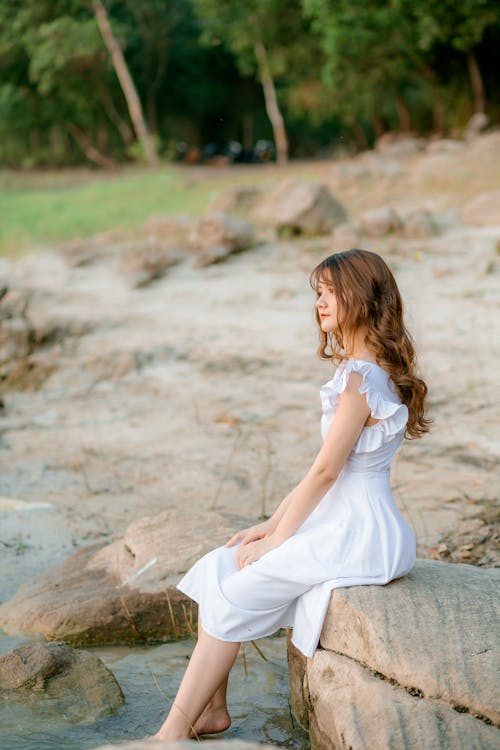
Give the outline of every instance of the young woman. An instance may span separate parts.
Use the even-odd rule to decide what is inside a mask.
[[[413,342],[404,324],[402,301],[394,277],[382,257],[372,252],[355,249],[326,257],[311,273],[311,284],[316,292],[316,317],[320,330],[320,356],[338,365],[333,378],[321,388],[323,445],[303,480],[286,496],[269,520],[235,534],[226,544],[203,556],[184,576],[177,587],[199,603],[198,639],[176,697],[165,722],[154,737],[174,740],[223,731],[231,722],[226,703],[227,680],[241,642],[268,636],[281,627],[293,627],[292,643],[307,656],[314,655],[333,588],[365,584],[384,584],[409,572],[416,560],[415,535],[396,505],[390,489],[390,465],[404,437],[416,438],[428,431],[431,420],[425,417],[426,383],[417,376]]]

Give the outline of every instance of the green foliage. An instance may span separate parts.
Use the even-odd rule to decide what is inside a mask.
[[[495,122],[500,118],[500,84],[498,79],[500,39],[499,6],[492,0],[250,0],[242,4],[234,0],[106,0],[106,9],[137,88],[151,132],[155,134],[164,157],[175,157],[179,141],[198,146],[211,141],[222,145],[231,140],[247,140],[246,146],[271,133],[265,112],[255,51],[256,44],[263,43],[287,127],[293,153],[305,155],[340,142],[370,143],[381,129],[410,127],[424,133],[435,127],[462,128],[472,112],[472,65],[484,81],[487,111]],[[0,5],[0,164],[15,166],[71,165],[86,162],[85,143],[107,158],[118,162],[140,160],[125,99],[96,23],[90,0],[1,0]]]
[[[398,6],[414,17],[417,42],[420,49],[430,51],[435,44],[448,44],[452,47],[463,52],[471,50],[482,41],[486,29],[499,25],[500,13],[498,3],[493,0],[419,0],[415,2],[408,0],[399,0]]]
[[[414,91],[426,86],[422,56],[413,44],[414,34],[411,18],[390,2],[381,3],[376,0],[304,0],[304,8],[313,20],[313,27],[322,37],[322,45],[326,60],[323,71],[323,81],[335,95],[332,104],[333,110],[349,122],[371,120],[375,113],[397,128],[396,101],[405,99]]]
[[[94,68],[101,70],[106,64],[106,58],[95,20],[91,17],[83,20],[78,20],[65,16],[43,24],[36,31],[26,35],[27,49],[30,57],[29,74],[32,81],[36,83],[40,94],[44,95],[50,93],[56,88],[62,85],[61,78],[71,72]]]
[[[468,51],[481,42],[487,28],[499,26],[499,14],[490,0],[386,0],[303,0],[304,12],[312,19],[313,29],[321,36],[325,62],[322,79],[334,95],[334,111],[351,123],[382,118],[389,127],[397,127],[399,118],[405,114],[421,121],[424,110],[431,112],[437,102],[441,105],[449,98],[447,90],[460,92],[461,100],[468,81],[463,59],[456,64],[456,51]],[[466,107],[461,111],[462,125],[471,112]]]
[[[291,68],[303,67],[315,63],[310,54],[314,45],[314,40],[309,33],[308,24],[301,11],[300,4],[293,0],[249,0],[243,4],[235,0],[193,0],[194,7],[202,23],[203,32],[201,38],[205,44],[224,45],[234,53],[238,65],[243,75],[254,75],[258,73],[255,52],[255,45],[260,42],[265,46],[268,53],[272,75],[278,77],[289,73]]]

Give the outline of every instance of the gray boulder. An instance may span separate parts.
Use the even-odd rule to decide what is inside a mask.
[[[155,280],[163,277],[169,268],[182,260],[184,254],[181,247],[171,247],[151,241],[146,241],[141,245],[132,247],[119,254],[117,263],[119,272],[127,279],[129,285],[133,288],[143,287]]]
[[[426,139],[418,137],[411,133],[398,133],[388,132],[380,137],[377,141],[375,147],[378,153],[395,158],[403,158],[411,156],[424,150],[427,144]]]
[[[438,233],[438,227],[435,219],[432,213],[424,209],[418,209],[411,212],[404,217],[403,235],[408,238],[413,239],[419,239],[433,236]]]
[[[464,130],[463,137],[464,135],[465,140],[471,140],[483,132],[488,126],[491,118],[483,112],[476,112],[470,118]]]
[[[368,237],[380,237],[392,233],[398,233],[402,228],[402,222],[395,210],[390,207],[383,207],[378,209],[372,210],[364,213],[360,216],[360,220],[364,234]]]
[[[70,267],[77,267],[106,262],[110,260],[118,260],[119,268],[124,259],[119,257],[137,253],[142,254],[154,252],[167,254],[169,250],[176,253],[187,244],[188,235],[194,224],[194,219],[187,215],[179,215],[173,216],[154,214],[149,217],[143,225],[136,227],[124,229],[117,229],[101,233],[85,238],[79,238],[59,245],[59,252]]]
[[[429,143],[425,151],[430,154],[461,154],[466,150],[466,146],[465,142],[457,139],[439,138]]]
[[[212,203],[209,208],[209,212],[238,213],[246,212],[253,209],[261,195],[261,189],[256,186],[248,185],[236,185],[228,188],[219,194]]]
[[[273,227],[282,235],[288,236],[301,235],[320,235],[330,233],[335,226],[347,220],[347,214],[344,208],[333,196],[324,184],[316,182],[302,182],[290,177],[280,184],[272,191],[264,196],[252,214],[254,220]]]
[[[196,632],[197,616],[196,604],[174,587],[184,572],[201,556],[214,547],[225,542],[234,531],[234,526],[218,513],[210,512],[196,516],[175,511],[166,511],[156,516],[139,519],[130,524],[122,538],[103,547],[96,545],[77,551],[61,564],[49,570],[32,583],[22,586],[12,599],[0,606],[0,625],[7,633],[41,636],[47,640],[62,640],[75,645],[96,645],[170,640]]]
[[[75,649],[64,643],[35,643],[20,647],[0,656],[0,701],[25,701],[31,706],[35,703],[44,702],[44,714],[64,715],[65,719],[75,723],[92,723],[102,716],[116,712],[124,702],[123,694],[114,676],[98,657],[91,653]]]
[[[350,747],[354,750],[365,748],[369,740],[371,747],[397,750],[408,747],[443,748],[490,748],[500,741],[496,668],[493,656],[497,639],[492,625],[499,617],[500,571],[480,569],[469,565],[455,565],[419,559],[409,575],[384,586],[359,586],[337,590],[333,593],[320,640],[321,649],[308,661],[289,644],[292,708],[302,723],[309,722],[312,744],[322,750]]]
[[[340,251],[358,247],[360,246],[362,238],[362,225],[358,222],[346,222],[337,226],[333,231],[331,237],[337,252]]]
[[[194,264],[197,268],[224,261],[230,255],[249,248],[256,243],[256,234],[253,225],[244,219],[233,216],[216,210],[202,218],[190,236],[191,247],[196,252]]]

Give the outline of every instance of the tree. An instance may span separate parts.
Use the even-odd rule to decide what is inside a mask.
[[[21,146],[26,130],[30,148],[37,151],[37,158],[47,159],[52,150],[54,161],[67,159],[69,149],[67,145],[70,134],[91,160],[101,165],[112,163],[112,159],[106,156],[94,141],[94,134],[103,134],[106,128],[105,113],[100,105],[99,94],[107,88],[109,73],[95,21],[78,0],[64,0],[58,4],[58,14],[54,15],[53,5],[43,0],[19,3],[14,0],[6,0],[0,7],[0,56],[5,78],[16,85],[16,109],[22,108],[22,117],[11,109],[15,123],[6,139]],[[10,110],[2,111],[2,120],[10,122]],[[22,160],[28,159],[28,150],[24,144]]]
[[[155,146],[147,127],[143,114],[141,103],[131,75],[121,49],[113,33],[109,19],[101,0],[93,0],[93,7],[97,22],[125,96],[133,125],[138,138],[143,146],[146,158],[150,166],[157,166],[158,158]]]
[[[486,101],[483,80],[475,50],[481,42],[487,29],[500,27],[500,17],[498,4],[492,0],[420,0],[416,3],[406,0],[398,0],[398,5],[414,15],[417,44],[422,51],[428,52],[438,45],[447,45],[465,55],[466,62],[473,95],[473,107],[475,112],[484,112]]]
[[[370,121],[376,134],[380,136],[385,127],[384,120],[396,123],[398,117],[400,129],[410,130],[412,126],[412,115],[408,101],[415,98],[417,92],[429,85],[424,74],[424,58],[413,42],[414,34],[411,17],[393,2],[373,0],[303,0],[304,12],[311,16],[313,27],[321,38],[325,60],[323,74],[324,81],[333,93],[333,109],[354,126],[361,120]]]
[[[297,64],[294,58],[294,49],[301,58],[301,53],[297,49],[301,41],[307,49],[307,39],[305,39],[306,24],[302,16],[299,4],[290,0],[250,0],[242,4],[235,0],[193,0],[194,7],[204,27],[203,39],[206,43],[217,44],[223,42],[234,54],[241,72],[246,75],[257,74],[263,89],[266,110],[273,129],[278,163],[286,164],[288,156],[288,139],[284,120],[276,90],[275,78],[286,73],[288,66],[292,67]]]

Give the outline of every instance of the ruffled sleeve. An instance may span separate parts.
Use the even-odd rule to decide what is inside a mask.
[[[387,372],[373,363],[362,360],[348,359],[342,363],[337,370],[333,379],[320,388],[320,392],[323,414],[330,423],[337,407],[339,395],[343,392],[347,384],[349,376],[352,371],[359,372],[363,378],[359,388],[360,393],[366,394],[367,401],[373,418],[381,420],[372,425],[365,426],[362,430],[354,448],[355,452],[367,452],[375,450],[396,436],[404,433],[408,419],[408,408],[401,401],[394,385]]]

